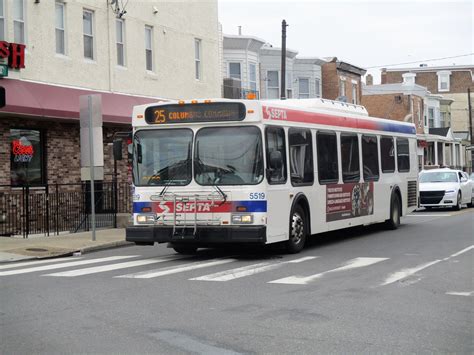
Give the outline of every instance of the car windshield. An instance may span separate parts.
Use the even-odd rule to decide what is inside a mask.
[[[230,185],[257,184],[263,180],[263,158],[261,132],[257,127],[214,127],[201,129],[196,135],[194,159],[194,169],[196,182],[202,185]]]
[[[422,173],[420,176],[419,182],[422,183],[428,182],[432,183],[443,182],[458,182],[457,173],[455,172],[425,172],[427,173]]]
[[[134,140],[133,168],[135,185],[187,185],[191,180],[191,166],[192,131],[188,129],[168,129],[166,130],[142,130],[135,133]]]

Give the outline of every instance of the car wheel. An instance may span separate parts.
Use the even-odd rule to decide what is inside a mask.
[[[307,232],[307,224],[305,220],[305,214],[303,208],[298,204],[294,209],[290,217],[289,234],[289,239],[286,244],[286,248],[289,253],[296,253],[300,252],[303,248],[306,240]]]
[[[455,207],[453,208],[457,211],[461,210],[462,208],[462,196],[460,191],[459,190],[457,197],[457,203]]]
[[[390,217],[385,223],[386,228],[392,230],[393,230],[397,229],[400,225],[401,205],[399,197],[397,195],[393,195],[391,201],[390,213]]]

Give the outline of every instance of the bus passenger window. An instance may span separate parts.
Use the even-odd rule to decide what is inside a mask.
[[[398,171],[401,172],[408,172],[410,169],[410,160],[409,147],[409,143],[408,139],[405,139],[397,138],[397,153]]]
[[[317,146],[318,168],[318,176],[320,184],[338,183],[338,167],[337,144],[337,137],[335,133],[329,133],[317,132]]]
[[[297,129],[289,128],[289,149],[291,181],[293,185],[311,185],[314,180],[313,158],[312,149],[312,138],[310,130]]]
[[[372,136],[362,135],[362,147],[363,169],[363,173],[364,181],[378,181],[379,177],[378,149],[377,138],[376,136]]]
[[[380,141],[381,143],[381,158],[382,172],[385,173],[391,173],[395,171],[394,145],[393,138],[386,137],[382,137]]]
[[[359,182],[360,178],[359,151],[358,146],[358,135],[353,135],[341,134],[341,156],[342,168],[343,182]]]
[[[286,155],[285,133],[283,128],[273,127],[268,127],[266,130],[266,150],[267,172],[267,179],[268,183],[273,184],[284,184],[287,179]],[[281,167],[277,169],[271,167],[271,164],[270,164],[272,152],[279,152],[281,156]]]

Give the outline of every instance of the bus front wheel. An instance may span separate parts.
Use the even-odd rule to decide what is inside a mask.
[[[286,245],[288,253],[296,253],[300,252],[303,248],[306,240],[307,232],[307,224],[305,218],[305,213],[303,209],[299,204],[294,209],[292,213],[290,218],[289,235],[289,239]]]
[[[172,246],[172,247],[177,253],[185,255],[192,255],[196,254],[197,250],[197,247],[191,246]]]

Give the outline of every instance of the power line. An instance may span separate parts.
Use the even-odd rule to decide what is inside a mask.
[[[413,64],[422,62],[426,62],[442,60],[447,59],[458,58],[463,57],[470,56],[474,55],[474,53],[467,53],[469,54],[465,54],[447,57],[437,58],[421,60],[409,62],[400,63],[390,64],[381,65],[366,67],[365,69],[379,68],[383,67],[396,66],[400,65]]]

